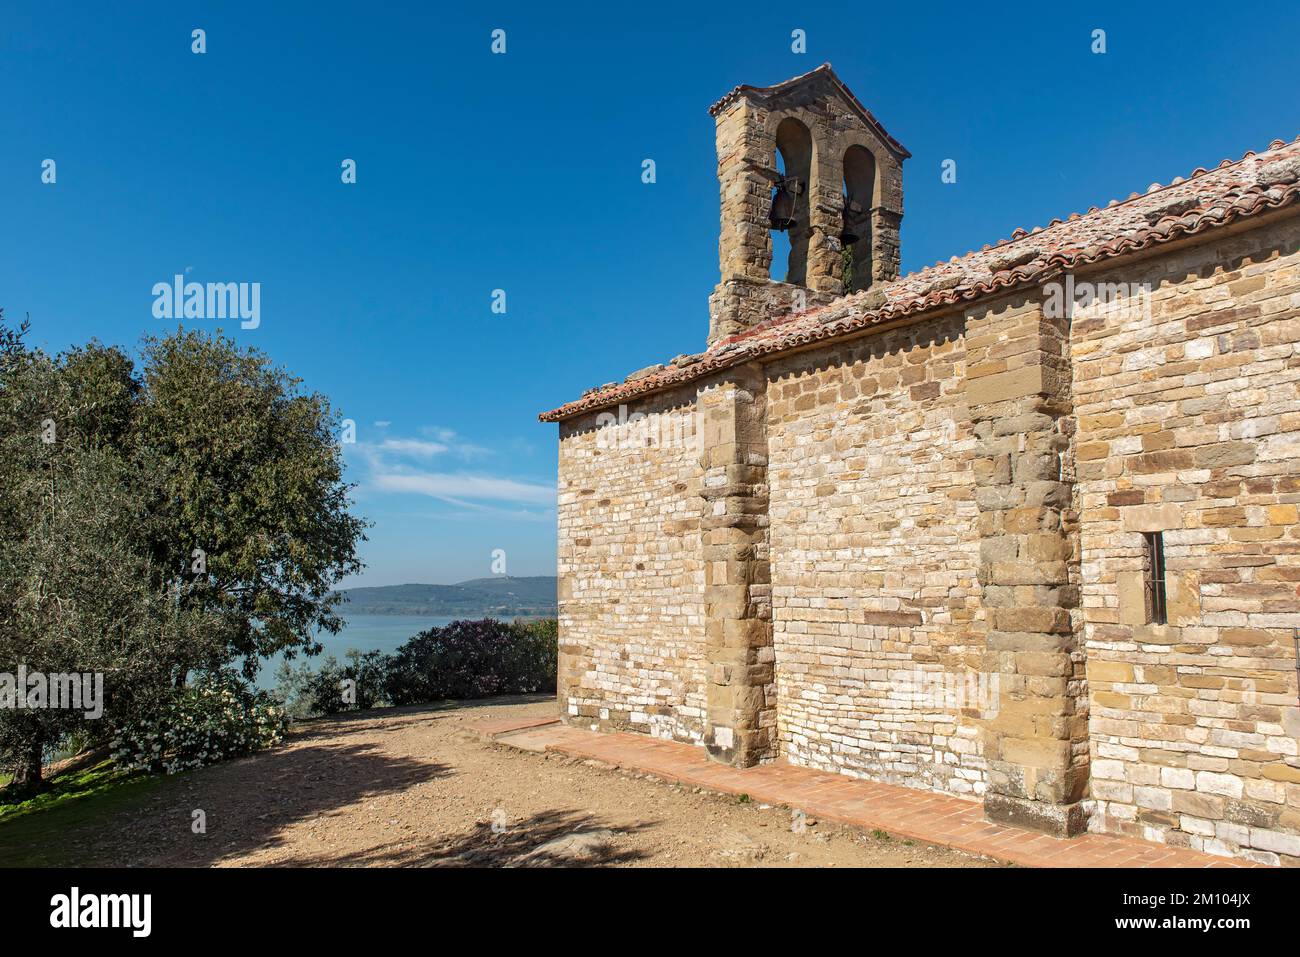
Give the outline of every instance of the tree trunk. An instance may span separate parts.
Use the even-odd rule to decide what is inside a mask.
[[[43,767],[43,739],[37,738],[19,756],[15,764],[12,779],[7,789],[13,796],[26,796],[37,793],[43,785],[42,773]]]

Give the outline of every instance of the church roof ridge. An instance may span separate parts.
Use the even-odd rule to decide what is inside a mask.
[[[1070,269],[1126,255],[1300,203],[1300,135],[1289,143],[1274,139],[1263,152],[1247,151],[1238,161],[1224,161],[1213,169],[1197,168],[1191,174],[1118,201],[1029,230],[1018,229],[1007,239],[800,313],[777,316],[718,342],[698,356],[682,357],[661,369],[587,391],[581,398],[539,415],[541,421],[557,421],[646,394],[683,384],[715,371],[818,341],[829,340],[884,323],[979,299],[1015,287],[1033,284]]]

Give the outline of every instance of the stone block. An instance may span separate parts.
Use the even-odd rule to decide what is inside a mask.
[[[1145,624],[1148,616],[1145,585],[1143,572],[1139,571],[1121,571],[1116,573],[1117,596],[1120,622],[1129,625],[1138,625]]]
[[[1107,683],[1130,683],[1134,681],[1134,667],[1130,663],[1091,658],[1087,661],[1087,675],[1090,682]]]
[[[984,798],[985,816],[989,821],[1039,831],[1055,837],[1072,837],[1087,830],[1088,816],[1082,801],[1065,804],[1053,804],[989,791]]]
[[[970,406],[981,406],[1039,394],[1047,391],[1042,366],[1031,365],[1002,373],[985,376],[967,382],[967,401]]]
[[[1199,573],[1193,569],[1177,572],[1166,572],[1167,621],[1171,626],[1193,626],[1199,623],[1201,616]]]
[[[1183,528],[1183,516],[1181,507],[1175,503],[1163,503],[1161,504],[1128,506],[1120,509],[1122,527],[1125,532],[1141,533]]]

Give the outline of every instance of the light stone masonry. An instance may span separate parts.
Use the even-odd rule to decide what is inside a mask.
[[[1125,266],[1121,278],[1152,287],[1150,314],[1076,316],[1070,333],[1076,415],[1083,628],[1091,702],[1090,738],[1094,756],[1109,749],[1106,778],[1135,785],[1132,791],[1093,785],[1093,827],[1271,863],[1297,862],[1294,843],[1300,830],[1300,726],[1292,630],[1300,625],[1300,311],[1300,229],[1294,217],[1261,229]],[[1142,532],[1163,531],[1168,566],[1168,624],[1145,624],[1142,585]]]
[[[778,760],[984,800],[986,816],[1065,837],[1090,828],[1271,864],[1300,865],[1300,707],[1293,636],[1300,627],[1300,218],[1283,189],[1300,182],[1300,156],[1269,162],[1255,191],[1234,184],[1223,202],[1262,196],[1278,208],[1235,222],[1222,213],[1178,239],[1146,243],[1081,260],[1068,274],[1030,232],[988,258],[1004,282],[941,277],[939,290],[974,290],[823,335],[815,323],[788,317],[791,297],[876,311],[888,298],[876,288],[896,276],[903,151],[826,68],[772,88],[739,87],[715,106],[722,201],[721,282],[713,297],[709,351],[672,363],[682,374],[642,391],[605,387],[560,420],[558,519],[561,711],[567,722],[694,742],[735,767]],[[857,299],[837,299],[852,146],[875,155],[871,281]],[[771,179],[783,141],[787,168],[810,177],[791,244],[802,264],[789,283],[769,279]],[[1208,199],[1165,199],[1154,186],[1143,225],[1169,223]],[[731,350],[788,327],[804,333],[730,361]],[[1091,284],[1108,295],[1060,307],[1060,284]],[[790,146],[792,118],[811,136],[811,155]],[[1016,268],[1046,262],[1036,282],[1016,282]],[[1156,535],[1162,535],[1165,579],[1154,579]]]

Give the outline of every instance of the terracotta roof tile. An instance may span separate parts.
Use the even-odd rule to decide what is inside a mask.
[[[1241,219],[1300,204],[1300,137],[1291,143],[1275,140],[1264,153],[1247,152],[1239,161],[1224,161],[1211,171],[1201,167],[1163,187],[1158,184],[1082,216],[1077,213],[1031,230],[1017,229],[1009,239],[951,259],[803,313],[777,316],[716,344],[700,355],[680,357],[661,369],[587,392],[580,398],[538,416],[543,421],[557,421],[700,378],[715,371],[813,343],[853,333],[872,326],[977,299],[1015,287],[1040,283],[1059,273],[1228,225]]]

